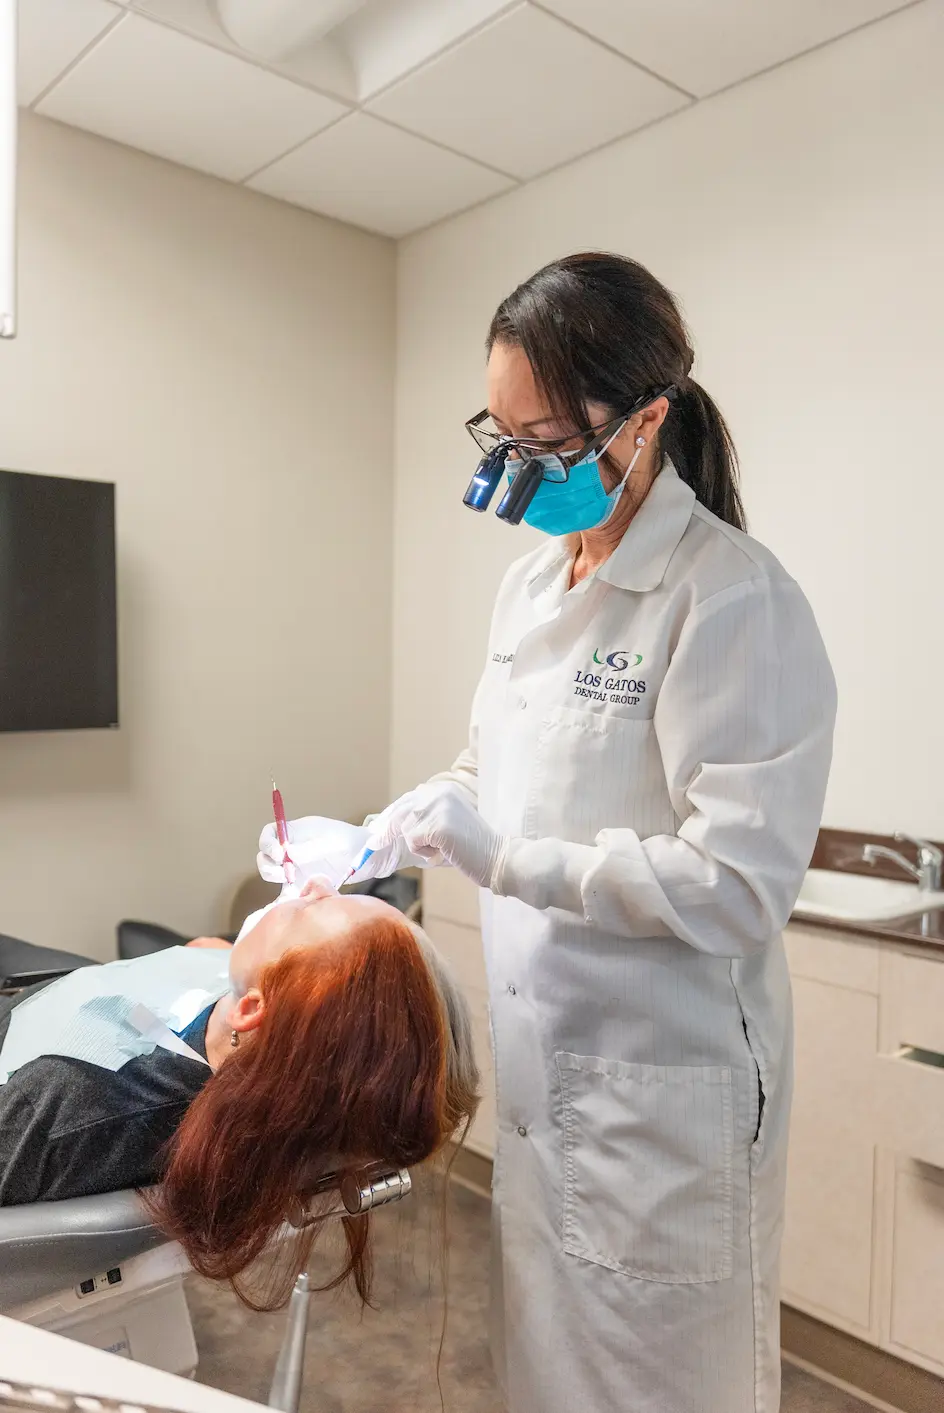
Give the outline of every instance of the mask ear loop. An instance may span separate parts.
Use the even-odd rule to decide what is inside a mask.
[[[638,435],[635,440],[636,449],[619,484],[615,489],[615,497],[609,510],[604,518],[595,528],[601,528],[609,522],[615,512],[621,496],[631,474],[646,444],[646,439]],[[600,453],[601,458],[605,451],[606,447]]]

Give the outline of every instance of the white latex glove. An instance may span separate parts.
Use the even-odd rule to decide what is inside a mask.
[[[285,849],[278,842],[276,826],[272,822],[264,828],[260,837],[256,868],[267,882],[281,884],[285,882],[283,859],[286,851],[295,866],[295,880],[299,887],[314,877],[325,877],[336,887],[342,882],[368,840],[368,830],[345,822],[321,817],[305,817],[288,823],[288,843]]]
[[[422,868],[432,866],[439,861],[411,853],[398,828],[397,821],[408,812],[419,790],[429,788],[421,786],[399,797],[378,815],[368,817],[365,823],[368,838],[366,846],[373,850],[372,856],[352,878],[351,882],[363,882],[373,879],[386,877],[404,868],[411,867]]]
[[[432,782],[421,786],[389,807],[371,826],[371,835],[378,840],[378,850],[399,844],[427,866],[448,865],[457,868],[481,887],[492,888],[500,878],[508,841],[484,821],[467,793],[455,782]]]

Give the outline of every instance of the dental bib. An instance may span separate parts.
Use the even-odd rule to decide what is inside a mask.
[[[136,1057],[151,1054],[158,1046],[206,1065],[206,1060],[176,1035],[229,991],[229,951],[175,946],[137,959],[80,968],[21,1001],[11,1012],[8,1030],[0,1051],[0,1085],[27,1063],[42,1056],[57,1055],[82,1060],[114,1072]]]

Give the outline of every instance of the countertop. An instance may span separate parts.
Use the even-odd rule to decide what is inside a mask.
[[[74,1392],[187,1413],[266,1413],[260,1405],[177,1376],[77,1342],[54,1333],[0,1316],[0,1377],[15,1382],[48,1386]]]
[[[871,937],[884,941],[944,949],[944,909],[936,909],[924,914],[879,923],[839,921],[806,914],[797,909],[791,916],[791,922],[801,923],[805,927],[813,927]]]
[[[916,853],[913,845],[896,841],[895,837],[824,828],[820,832],[811,867],[840,872],[849,872],[901,881],[906,876],[892,863],[881,859],[872,867],[862,860],[862,850],[866,843],[884,844],[914,861]],[[944,909],[938,908],[922,914],[875,923],[838,921],[805,914],[797,909],[790,919],[806,927],[814,927],[872,937],[885,942],[895,942],[935,949],[944,949]]]

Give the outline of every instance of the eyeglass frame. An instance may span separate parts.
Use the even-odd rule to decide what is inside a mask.
[[[668,384],[658,391],[641,395],[626,412],[618,415],[605,424],[590,427],[565,438],[549,439],[524,439],[483,432],[477,424],[491,415],[487,407],[465,422],[464,426],[485,458],[491,458],[500,449],[517,450],[522,462],[544,456],[554,456],[559,462],[564,477],[549,476],[547,467],[542,479],[558,482],[568,480],[570,468],[594,453],[600,454],[632,417],[661,397],[666,397],[671,404],[679,392],[676,384]],[[581,446],[570,451],[560,451],[556,449],[575,437],[587,437]],[[491,447],[484,445],[479,439],[480,435],[494,441]]]

